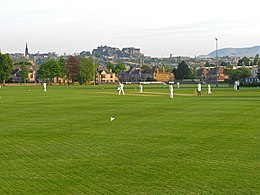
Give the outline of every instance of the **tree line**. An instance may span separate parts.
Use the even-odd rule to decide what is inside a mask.
[[[4,54],[0,53],[0,80],[3,84],[4,86],[6,81],[10,76],[12,71],[13,64],[13,61],[9,54]]]
[[[231,65],[227,65],[224,70],[225,75],[229,76],[229,81],[232,82],[243,79],[248,78],[250,78],[252,75],[251,70],[243,65],[240,69],[233,69],[233,66]],[[172,72],[174,73],[175,77],[176,80],[191,79],[195,79],[196,77],[196,68],[194,65],[193,69],[189,68],[188,64],[184,61],[183,61],[179,63],[177,69],[175,68],[173,68]],[[259,55],[257,54],[254,60],[254,63],[259,64],[258,67],[258,72],[257,76],[260,80],[260,64]]]
[[[38,79],[43,80],[51,82],[56,78],[61,78],[65,79],[69,82],[71,81],[72,85],[74,82],[78,82],[81,84],[94,80],[95,73],[96,67],[92,60],[91,60],[87,58],[80,58],[73,56],[69,56],[68,59],[61,58],[57,60],[52,59],[47,61],[40,66],[38,73]]]
[[[77,82],[81,84],[94,80],[95,75],[96,67],[92,60],[85,58],[80,58],[73,56],[69,56],[67,59],[61,58],[57,60],[52,59],[47,61],[40,65],[39,69],[37,72],[37,81],[44,81],[52,83],[54,80],[54,78],[62,78],[67,81],[72,83]],[[10,78],[13,68],[13,61],[9,54],[0,54],[0,80],[5,86],[6,81]],[[20,78],[24,83],[28,77],[28,67],[32,63],[23,61],[15,64],[15,65],[19,65],[21,68]]]
[[[72,83],[77,82],[83,84],[94,80],[95,75],[96,71],[96,67],[92,60],[87,58],[82,58],[73,56],[69,56],[65,61],[64,57],[57,60],[52,59],[47,61],[41,65],[37,73],[37,80],[44,81],[52,82],[56,78],[62,78]],[[4,84],[10,77],[12,72],[13,66],[13,61],[9,54],[0,54],[0,81]],[[185,61],[181,61],[178,65],[177,69],[173,68],[172,72],[174,73],[176,80],[191,79],[196,79],[196,68],[195,66],[191,69]],[[225,69],[225,74],[229,76],[230,80],[233,81],[245,78],[251,77],[251,73],[249,69],[242,66],[242,68],[238,69],[233,69],[232,65],[228,65]],[[24,83],[28,76],[28,65],[32,65],[28,62],[20,62],[15,64],[21,66],[21,79]],[[125,65],[121,63],[118,63],[114,65],[108,62],[107,67],[108,69],[117,74],[126,69]],[[258,65],[258,77],[260,80],[260,61],[258,53],[254,59],[253,63]],[[244,58],[240,60],[246,60]]]

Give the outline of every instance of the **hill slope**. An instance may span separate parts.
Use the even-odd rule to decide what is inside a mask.
[[[253,46],[255,47],[241,48],[227,48],[219,49],[218,52],[218,56],[221,57],[226,56],[230,56],[245,57],[243,56],[250,57],[255,57],[256,54],[260,54],[260,46]],[[207,55],[207,56],[212,57],[216,57],[216,50]]]

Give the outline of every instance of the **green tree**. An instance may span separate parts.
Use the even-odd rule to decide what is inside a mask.
[[[229,79],[231,75],[233,70],[233,66],[232,65],[228,65],[224,70],[224,74],[228,76],[229,76]]]
[[[181,61],[181,63],[179,63],[176,73],[176,79],[178,80],[182,80],[188,78],[192,78],[192,72],[190,68],[189,68],[187,63],[185,61]]]
[[[250,69],[245,67],[246,66],[242,66],[242,68],[240,69],[235,69],[235,71],[231,65],[227,67],[224,71],[225,71],[225,75],[228,75],[231,82],[233,82],[237,80],[251,77],[251,73]]]
[[[51,64],[47,63],[44,63],[42,64],[41,64],[40,68],[39,66],[38,75],[39,79],[44,80],[49,80],[50,78],[50,69],[49,65]]]
[[[127,69],[126,68],[124,64],[120,63],[119,63],[115,65],[115,71],[113,71],[117,74],[118,74],[122,71]]]
[[[174,73],[174,78],[177,79],[176,77],[177,73],[177,69],[174,67],[172,70],[173,75]]]
[[[230,81],[230,82],[234,83],[233,82],[239,79],[239,74],[238,74],[239,72],[238,71],[234,70],[232,65],[228,65],[224,70],[224,74],[228,76]]]
[[[251,70],[250,69],[245,67],[246,66],[242,66],[242,68],[240,70],[240,76],[239,74],[240,79],[250,78],[252,75]]]
[[[14,63],[14,65],[21,65],[19,66],[27,65],[25,66],[29,65],[32,65],[31,62],[24,60]]]
[[[61,72],[60,70],[60,77],[64,79],[66,79],[67,71],[66,66],[66,62],[64,58],[62,56],[58,61],[60,68]]]
[[[241,66],[243,65],[248,66],[250,65],[250,59],[246,57],[244,57],[238,61],[238,65]]]
[[[78,77],[79,72],[80,68],[79,63],[79,59],[73,56],[69,56],[67,60],[66,61],[66,69],[67,77],[69,80],[70,78],[73,84],[74,84],[74,83]]]
[[[2,84],[5,85],[6,80],[10,77],[12,70],[13,64],[13,60],[11,58],[9,54],[1,54],[0,52],[0,81],[4,83]]]
[[[259,53],[258,55],[257,53],[254,59],[254,65],[260,65]]]
[[[115,71],[114,66],[111,62],[108,62],[107,65],[107,70],[114,72]]]
[[[82,84],[86,82],[90,82],[89,81],[93,80],[95,72],[94,73],[95,69],[94,65],[92,61],[93,60],[90,60],[86,58],[81,58],[79,64],[79,72],[78,79],[81,85]]]
[[[50,63],[51,71],[51,78],[52,80],[55,76],[56,78],[60,77],[61,73],[61,67],[59,61],[55,60],[49,60],[48,63]]]
[[[26,82],[28,78],[28,67],[26,65],[22,65],[21,70],[21,82],[27,83]]]
[[[50,80],[48,81],[52,82],[53,78],[58,77],[60,77],[61,73],[61,68],[60,63],[56,60],[52,59],[50,60],[49,60],[42,64],[39,69],[39,75],[40,79]]]

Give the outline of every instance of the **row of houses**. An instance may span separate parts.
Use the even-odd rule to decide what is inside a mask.
[[[117,75],[116,75],[110,71],[103,67],[104,68],[99,68],[96,74],[96,82],[100,82],[105,83],[121,81],[122,82],[134,82],[147,81],[151,81],[168,82],[174,80],[174,74],[169,72],[165,72],[164,69],[161,72],[158,67],[156,67],[149,69],[134,68],[134,69],[124,71]]]
[[[212,80],[216,80],[216,68],[204,67],[200,67],[196,72],[197,78],[201,79],[202,80],[206,80],[210,81]],[[226,79],[228,79],[228,76],[224,74],[224,68],[220,66],[219,68],[218,66],[218,81],[222,82],[223,81]],[[252,79],[256,79],[257,77],[258,68],[257,66],[254,66],[250,67],[246,67],[249,68],[251,71],[251,77]],[[237,66],[238,67],[233,67],[236,69],[242,68]]]
[[[112,82],[117,82],[118,80],[118,79],[115,74],[105,68],[98,68],[95,76],[96,82],[101,83],[101,82],[105,83]],[[17,83],[21,82],[25,82],[22,79],[22,66],[14,66],[14,67],[11,73],[11,78],[10,76],[9,82]],[[39,70],[39,66],[37,65],[32,65],[27,67],[28,72],[28,76],[27,77],[26,82],[31,83],[38,82],[37,77],[37,71]],[[68,80],[61,78],[54,78],[52,81],[52,83],[63,83],[68,82]]]
[[[20,82],[24,82],[21,80],[22,76],[22,67],[20,66],[14,66],[14,67],[11,73],[11,77],[9,81],[12,82],[16,83]],[[32,65],[27,67],[28,73],[27,82],[32,82],[30,83],[36,82],[37,77],[35,76],[37,76],[37,72],[39,68],[39,66],[37,65]]]
[[[123,72],[118,75],[118,79],[123,82],[134,82],[147,81],[151,81],[168,82],[174,80],[174,74],[170,72],[167,72],[163,69],[160,71],[158,67],[154,67],[150,69],[133,68],[135,69],[128,70]]]
[[[121,73],[117,75],[111,71],[107,70],[107,68],[103,67],[99,67],[96,72],[95,78],[95,82],[100,83],[111,83],[120,81],[123,82],[130,82],[151,81],[157,81],[166,82],[174,80],[174,76],[173,73],[166,72],[163,70],[161,71],[156,67],[149,69],[142,69],[138,68],[130,70],[124,71]],[[37,82],[37,71],[39,70],[39,66],[35,65],[32,65],[28,67],[28,75],[27,82]],[[21,66],[15,66],[13,70],[12,71],[12,75],[10,81],[18,83],[19,82],[24,82],[21,79],[22,70]],[[68,81],[61,79],[63,78],[54,78],[52,82],[55,83],[61,83],[66,82]]]
[[[130,82],[151,81],[166,82],[173,81],[175,78],[173,73],[167,72],[163,69],[160,70],[158,67],[155,67],[147,69],[135,68],[124,71],[117,75],[110,70],[104,67],[99,67],[96,72],[95,77],[95,82],[100,83],[112,83],[120,81],[123,82]],[[197,79],[206,80],[209,82],[216,80],[216,68],[201,67],[196,71]],[[27,82],[37,82],[37,72],[39,69],[39,65],[32,65],[28,67],[28,75]],[[21,79],[22,70],[21,66],[14,66],[14,68],[12,71],[12,75],[9,82],[24,82]],[[224,74],[224,67],[218,67],[218,81],[222,82],[226,79],[228,79],[228,76]],[[64,83],[68,81],[61,78],[54,78],[52,82],[55,83]],[[252,73],[252,78],[256,78],[258,69],[256,67],[251,69]]]
[[[197,78],[202,80],[206,80],[210,82],[211,81],[216,80],[216,68],[214,67],[215,68],[211,68],[203,67],[205,68],[201,68],[196,71]],[[224,68],[222,67],[218,67],[218,81],[223,82],[224,82],[225,79],[228,79],[228,76],[224,74]]]

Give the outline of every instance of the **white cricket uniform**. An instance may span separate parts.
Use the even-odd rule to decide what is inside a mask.
[[[139,92],[142,93],[143,93],[143,87],[140,83],[139,88]]]
[[[180,84],[181,83],[177,82],[177,88],[180,88]]]
[[[212,94],[211,89],[211,87],[209,83],[208,85],[208,94]]]
[[[125,95],[124,91],[123,87],[124,89],[124,85],[121,83],[119,83],[118,91],[118,95],[120,95],[122,93],[124,95]]]
[[[169,86],[170,94],[170,98],[173,98],[173,86],[171,85]]]
[[[199,83],[197,87],[198,95],[201,96],[201,92],[202,88],[201,90],[201,84]]]
[[[237,88],[237,81],[235,81],[234,84],[234,89],[236,92]]]
[[[43,83],[44,91],[45,93],[47,90],[47,84],[45,83]]]

